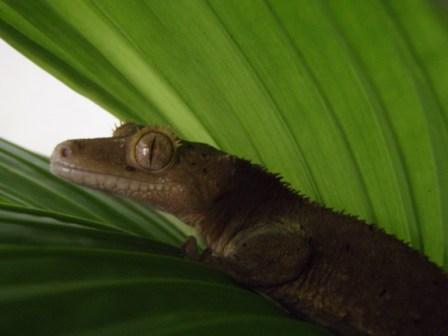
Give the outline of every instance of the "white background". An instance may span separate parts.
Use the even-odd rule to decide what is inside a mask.
[[[48,156],[57,143],[72,138],[82,138],[110,136],[114,125],[118,122],[116,118],[92,102],[76,93],[17,52],[2,40],[0,40],[0,137],[20,145],[31,150]]]

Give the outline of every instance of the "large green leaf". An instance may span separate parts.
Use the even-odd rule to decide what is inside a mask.
[[[215,144],[231,152],[264,164],[272,170],[280,172],[298,189],[329,206],[359,215],[382,226],[426,252],[436,262],[443,264],[448,255],[445,243],[447,235],[448,156],[444,154],[448,143],[447,120],[448,37],[446,24],[441,21],[432,4],[426,1],[296,1],[112,1],[3,1],[0,5],[0,33],[5,40],[69,85],[124,119],[170,124],[189,138]]]
[[[306,323],[292,320],[278,307],[255,293],[237,287],[224,275],[208,270],[203,266],[179,257],[179,252],[168,245],[123,233],[101,225],[36,210],[0,205],[0,289],[1,335],[57,335],[61,334],[80,335],[112,335],[135,334],[167,335],[204,334],[227,335],[231,329],[236,333],[246,333],[250,330],[266,331],[268,335],[287,334],[330,335],[323,330]]]

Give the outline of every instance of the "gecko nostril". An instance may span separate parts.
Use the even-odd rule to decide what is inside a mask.
[[[69,157],[72,153],[71,149],[67,147],[62,147],[60,150],[60,156],[64,158],[65,158]]]

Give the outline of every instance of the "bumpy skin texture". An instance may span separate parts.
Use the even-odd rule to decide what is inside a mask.
[[[311,201],[294,191],[277,176],[260,167],[203,144],[182,140],[170,131],[156,126],[125,124],[116,130],[111,138],[66,141],[56,147],[51,159],[51,169],[56,175],[80,184],[130,197],[173,214],[195,228],[208,247],[205,253],[197,256],[195,239],[190,238],[184,246],[185,253],[189,256],[227,273],[239,282],[272,297],[297,317],[313,320],[325,325],[342,335],[448,335],[448,277],[441,269],[421,254],[383,231],[356,218],[327,209]]]

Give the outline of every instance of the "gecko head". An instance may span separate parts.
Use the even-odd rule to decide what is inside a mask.
[[[182,218],[199,215],[228,189],[234,172],[235,158],[209,145],[182,140],[167,128],[156,126],[145,126],[131,123],[127,123],[116,129],[111,138],[82,139],[65,141],[56,146],[50,160],[50,168],[52,173],[69,181],[93,188],[133,198]]]

